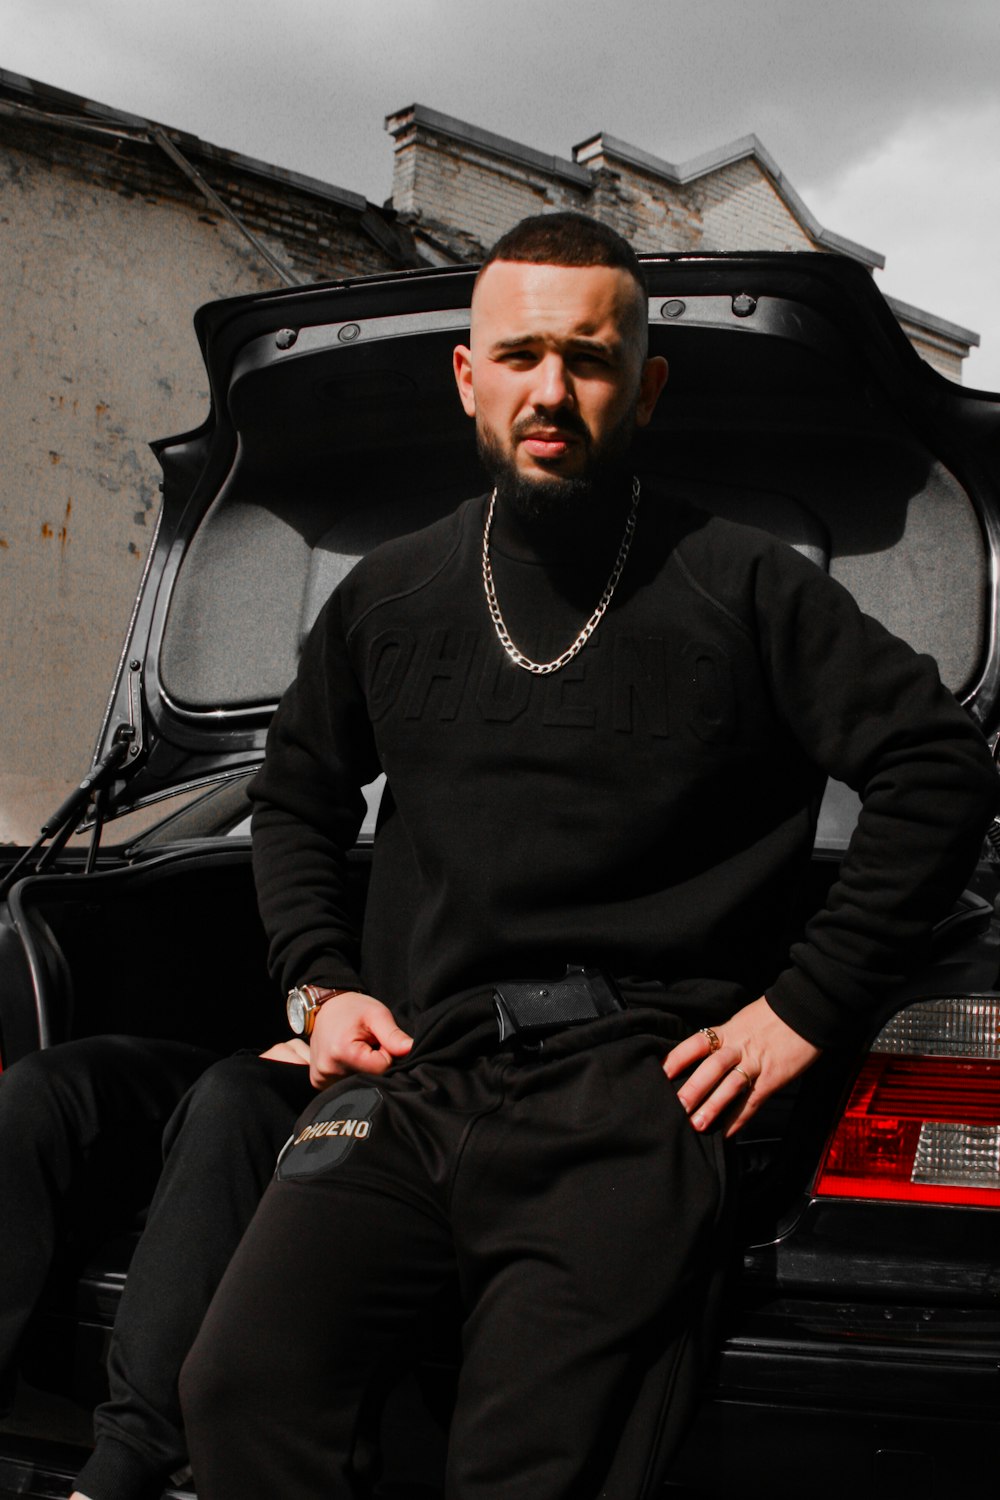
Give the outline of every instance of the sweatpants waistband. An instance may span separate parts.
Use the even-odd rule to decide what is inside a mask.
[[[453,1056],[455,1061],[500,1052],[501,1045],[492,984],[467,991],[437,1003],[420,1016],[413,1027],[414,1045],[408,1056],[394,1065],[394,1071],[408,1070],[427,1057]],[[692,1031],[691,1020],[668,1009],[666,987],[660,987],[664,1004],[656,1004],[656,989],[647,985],[637,994],[621,986],[626,1009],[551,1032],[531,1050],[542,1057],[566,1056],[626,1035],[649,1034],[669,1043],[681,1040]]]

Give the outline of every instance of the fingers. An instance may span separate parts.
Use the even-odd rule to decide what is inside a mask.
[[[299,1065],[308,1064],[310,1060],[310,1053],[308,1045],[300,1038],[296,1037],[276,1044],[260,1055],[263,1060],[270,1060]]]
[[[412,1048],[413,1038],[399,1027],[388,1008],[376,1001],[372,1013],[368,1020],[371,1036],[378,1046],[393,1057],[405,1056]]]
[[[309,1073],[310,1081],[314,1089],[319,1090],[347,1075],[349,1069],[328,1061],[315,1058],[310,1062]]]
[[[722,1042],[721,1030],[705,1027],[677,1044],[668,1054],[664,1063],[664,1070],[670,1079],[676,1078],[697,1062],[714,1054],[721,1048]]]
[[[387,1070],[392,1060],[388,1055],[366,1043],[359,1043],[346,1049],[344,1058],[335,1060],[323,1055],[313,1057],[310,1062],[310,1080],[315,1088],[320,1089],[340,1079],[356,1073],[379,1074]]]
[[[310,1041],[310,1078],[315,1087],[320,1088],[350,1073],[380,1074],[386,1071],[394,1059],[405,1056],[412,1048],[412,1039],[397,1023],[391,1011],[374,997],[352,992],[335,997],[320,1008]]]
[[[734,1047],[723,1044],[703,1060],[685,1080],[678,1092],[678,1100],[690,1116],[693,1128],[703,1133],[721,1119],[731,1117],[736,1110],[740,1125],[755,1111],[756,1103],[751,1106],[751,1096],[756,1085],[756,1077],[750,1065],[741,1052]],[[668,1071],[668,1078],[677,1075]]]
[[[772,1009],[764,996],[744,1007],[723,1024],[706,1027],[679,1042],[664,1059],[664,1071],[669,1079],[683,1078],[677,1096],[696,1130],[703,1131],[722,1122],[727,1136],[734,1135],[759,1108],[764,1101],[812,1064],[819,1055],[818,1049],[793,1030]]]
[[[393,1061],[393,1057],[387,1049],[374,1044],[369,1038],[358,1038],[345,1046],[343,1053],[337,1061],[341,1066],[341,1071],[346,1073],[357,1072],[369,1074],[380,1074],[386,1071]]]

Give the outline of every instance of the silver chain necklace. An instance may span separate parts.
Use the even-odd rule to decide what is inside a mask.
[[[596,629],[608,608],[627,561],[636,525],[640,495],[640,482],[637,476],[633,476],[631,507],[618,553],[608,581],[594,611],[572,644],[555,659],[544,663],[535,662],[523,654],[512,641],[501,612],[495,589],[489,552],[489,545],[497,495],[496,488],[492,493],[484,527],[482,561],[482,573],[488,608],[498,639],[506,654],[515,665],[535,675],[544,676],[554,673],[566,665],[579,653]]]

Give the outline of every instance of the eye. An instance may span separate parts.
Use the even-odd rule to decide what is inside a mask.
[[[514,349],[503,351],[497,358],[498,362],[508,367],[518,369],[528,368],[537,363],[537,356],[531,349]]]
[[[613,367],[613,362],[607,354],[594,350],[587,350],[576,351],[571,357],[570,362],[573,368],[583,371],[607,371]]]

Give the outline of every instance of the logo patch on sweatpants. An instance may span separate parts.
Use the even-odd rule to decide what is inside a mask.
[[[279,1180],[307,1177],[329,1170],[343,1162],[357,1144],[365,1142],[372,1134],[373,1120],[383,1101],[382,1093],[374,1086],[364,1085],[342,1091],[321,1104],[316,1114],[308,1124],[298,1126],[284,1147],[278,1159],[276,1174]]]

